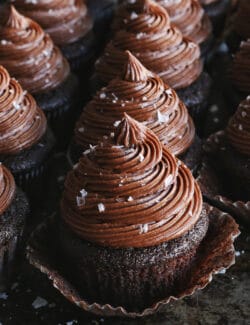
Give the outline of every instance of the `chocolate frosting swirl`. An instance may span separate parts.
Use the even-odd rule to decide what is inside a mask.
[[[167,84],[176,89],[185,88],[194,82],[200,75],[202,71],[202,63],[200,59],[200,53],[199,46],[183,36],[179,30],[171,25],[169,17],[165,9],[154,2],[150,0],[139,0],[132,4],[127,4],[124,10],[124,18],[122,21],[122,25],[118,24],[113,40],[108,44],[102,57],[97,61],[96,68],[98,78],[106,83],[120,74],[120,69],[126,59],[125,50],[129,49],[146,67],[159,75]],[[118,21],[121,21],[118,16]]]
[[[226,131],[227,137],[231,145],[239,152],[245,155],[250,156],[250,96],[249,96],[243,101],[242,101],[238,108],[236,112],[230,120],[226,129]]]
[[[55,0],[51,1],[45,0],[30,1],[22,0],[14,0],[16,8],[23,14],[39,23],[50,36],[57,45],[61,46],[75,42],[86,35],[91,30],[93,25],[92,20],[88,14],[84,0]]]
[[[8,11],[6,19],[0,22],[0,62],[9,72],[13,76],[18,79],[22,86],[30,92],[35,94],[52,90],[59,86],[68,76],[70,71],[69,66],[66,60],[62,55],[59,49],[55,47],[49,35],[45,34],[41,27],[36,23],[30,19],[23,16],[17,12],[15,8],[12,5]]]
[[[185,152],[194,140],[195,130],[193,122],[185,106],[179,99],[175,91],[170,88],[157,76],[149,71],[128,51],[126,51],[127,58],[123,74],[118,78],[112,80],[107,87],[102,89],[86,107],[76,125],[75,132],[75,142],[84,150],[88,148],[89,144],[96,145],[103,137],[108,135],[115,130],[116,121],[121,120],[125,112],[135,119],[141,122],[155,132],[160,140],[173,154],[178,155]]]
[[[239,35],[245,40],[249,38],[250,38],[250,2],[248,1],[239,1],[238,7],[234,20],[234,28]]]
[[[15,186],[15,182],[13,177],[9,170],[0,163],[0,218],[3,213],[7,210],[11,203],[14,197],[16,188]]]
[[[195,0],[182,0],[178,1],[174,0],[159,0],[155,2],[157,2],[161,5],[167,10],[170,17],[171,21],[175,26],[179,28],[184,36],[189,38],[198,44],[200,44],[207,40],[210,36],[212,32],[212,26],[209,17],[205,13],[199,2]]]
[[[36,103],[32,96],[22,89],[22,88],[16,79],[10,78],[7,70],[0,66],[0,154],[8,155],[16,154],[22,150],[29,148],[40,140],[46,131],[47,123],[45,116],[41,109],[37,107]]]
[[[199,218],[202,210],[202,198],[200,190],[191,173],[186,166],[175,158],[167,149],[163,148],[156,135],[150,130],[126,115],[116,130],[114,137],[88,150],[80,160],[78,165],[67,176],[65,183],[65,189],[61,204],[61,211],[64,222],[79,236],[85,240],[109,247],[150,247],[180,237],[193,227]]]
[[[247,40],[242,42],[239,50],[236,54],[233,61],[231,74],[231,78],[233,83],[237,88],[239,90],[243,92],[250,93],[250,39]]]

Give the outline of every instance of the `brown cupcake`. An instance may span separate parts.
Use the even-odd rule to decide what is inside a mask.
[[[115,131],[115,127],[123,117],[125,112],[154,131],[162,143],[166,147],[186,163],[191,170],[195,170],[200,163],[201,159],[201,141],[195,134],[195,128],[192,119],[188,114],[186,107],[179,99],[175,91],[168,86],[157,76],[148,70],[127,50],[127,61],[125,65],[123,73],[118,77],[112,80],[108,85],[95,95],[92,101],[87,104],[82,113],[76,125],[74,139],[70,151],[70,160],[75,164],[85,150],[89,149],[89,145],[94,146]]]

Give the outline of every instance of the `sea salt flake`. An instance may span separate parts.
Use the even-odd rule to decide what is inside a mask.
[[[114,138],[114,134],[115,136],[114,132],[111,132],[110,135],[111,138]]]
[[[147,97],[145,96],[143,96],[142,99],[143,101],[147,101]]]
[[[116,121],[113,123],[114,127],[118,127],[120,125],[121,121],[117,120],[119,121]]]
[[[139,154],[139,161],[142,162],[145,158],[143,154]]]
[[[217,105],[212,105],[210,108],[210,112],[213,113],[217,112],[219,108],[218,107]]]
[[[0,293],[0,299],[5,300],[7,300],[8,296],[8,294],[4,292],[2,293]]]
[[[99,203],[98,206],[99,213],[103,213],[105,210],[105,205],[103,203]]]
[[[77,206],[80,207],[84,206],[86,201],[85,198],[86,197],[83,197],[77,196],[76,199]]]
[[[244,111],[243,110],[241,114],[244,119],[247,115],[248,114]]]
[[[158,109],[157,111],[157,118],[158,122],[163,123],[165,123],[169,121],[169,117],[167,115],[163,115]]]
[[[83,133],[85,129],[84,127],[81,127],[77,130],[81,133]]]
[[[14,101],[13,102],[13,107],[17,110],[19,110],[21,107],[21,105]]]
[[[139,234],[147,233],[149,229],[149,228],[148,224],[142,224],[140,225],[139,226]]]
[[[34,301],[33,300],[32,306],[34,309],[38,309],[44,307],[48,304],[47,300],[45,300],[45,299],[38,296]]]
[[[131,21],[132,20],[138,18],[138,14],[137,16],[136,12],[132,12],[130,16]]]
[[[99,99],[105,99],[106,98],[106,94],[104,93],[100,93],[99,97],[101,98]]]
[[[238,128],[241,132],[243,130],[243,126],[240,124],[239,124]]]
[[[171,175],[172,174],[168,175],[164,182],[164,184],[166,188],[171,184],[173,180],[173,176]]]
[[[134,200],[132,196],[129,196],[127,199],[128,202],[132,202]]]

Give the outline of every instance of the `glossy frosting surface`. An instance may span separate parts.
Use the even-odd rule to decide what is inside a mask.
[[[0,165],[0,218],[3,213],[7,210],[11,203],[14,197],[16,188],[15,186],[15,182],[13,177],[9,170],[1,164]]]
[[[0,154],[6,155],[17,154],[22,150],[27,149],[39,141],[46,131],[47,123],[44,113],[42,111],[37,105],[34,99],[30,94],[23,90],[21,86],[17,80],[10,77],[6,69],[0,66]]]
[[[34,94],[49,91],[59,86],[68,76],[70,71],[68,63],[61,53],[59,49],[55,47],[49,35],[45,33],[37,23],[26,17],[18,13],[12,5],[7,11],[5,19],[2,20],[0,24],[0,63],[7,69],[11,76],[15,77],[19,81],[23,88]]]
[[[85,240],[105,246],[114,247],[149,247],[180,237],[193,227],[199,218],[202,210],[202,198],[200,190],[191,173],[186,166],[175,158],[167,149],[163,148],[155,134],[150,130],[125,114],[124,118],[116,129],[114,136],[86,151],[76,167],[67,175],[63,197],[61,203],[61,212],[64,222],[79,236]]]
[[[173,154],[178,155],[185,152],[193,142],[195,134],[195,130],[193,122],[185,106],[179,99],[175,91],[169,87],[157,76],[148,70],[128,51],[126,51],[127,58],[124,71],[120,76],[112,80],[108,85],[95,95],[93,99],[84,109],[75,129],[75,141],[83,150],[87,148],[89,144],[96,145],[105,136],[109,136],[115,129],[116,121],[121,120],[125,112],[135,119],[141,122],[155,132],[161,141]]]
[[[37,0],[35,1],[19,0],[12,1],[18,10],[23,14],[39,23],[42,27],[51,37],[56,44],[61,46],[75,42],[86,35],[92,28],[92,20],[88,14],[87,7],[83,0]]]
[[[97,61],[96,66],[97,75],[102,81],[106,83],[118,75],[126,59],[126,55],[125,51],[129,49],[147,68],[156,73],[171,87],[178,89],[187,87],[193,83],[200,75],[203,67],[200,58],[200,50],[198,45],[183,36],[179,29],[170,24],[170,19],[165,9],[161,6],[150,0],[137,0],[135,3],[126,5],[122,26],[114,24],[116,32],[111,41],[107,46],[102,57]],[[118,19],[119,23],[122,20]]]
[[[248,156],[250,156],[250,96],[249,96],[243,101],[242,101],[238,108],[236,112],[230,120],[226,129],[226,131],[227,137],[231,145],[239,152]]]

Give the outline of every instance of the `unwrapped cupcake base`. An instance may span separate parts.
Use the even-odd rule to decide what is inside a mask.
[[[230,267],[235,261],[234,239],[239,235],[238,225],[231,216],[215,208],[211,208],[209,219],[209,228],[207,234],[198,251],[190,273],[191,275],[185,286],[178,291],[175,295],[170,296],[139,312],[129,311],[122,307],[114,307],[109,304],[102,305],[97,302],[91,303],[73,286],[70,279],[64,276],[62,271],[66,262],[62,259],[58,241],[56,241],[56,235],[58,232],[58,217],[54,215],[43,222],[33,233],[29,241],[27,248],[27,257],[30,263],[47,275],[52,282],[54,287],[67,299],[85,311],[93,313],[105,317],[109,316],[128,317],[132,318],[150,315],[160,311],[165,306],[169,303],[193,294],[194,292],[207,286],[212,279],[213,275]]]
[[[220,190],[217,185],[219,180],[219,176],[216,176],[216,172],[205,160],[202,167],[200,170],[199,175],[197,180],[201,188],[206,188],[207,180],[207,175],[212,175],[213,179],[210,183],[215,185],[212,191],[205,190],[203,193],[204,196],[207,197],[208,201],[220,209],[229,213],[237,219],[241,221],[246,224],[250,224],[250,201],[245,202],[241,201],[234,201],[220,194]],[[204,146],[206,153],[211,154],[215,153],[220,149],[221,140],[224,136],[224,131],[219,131],[209,136]]]

